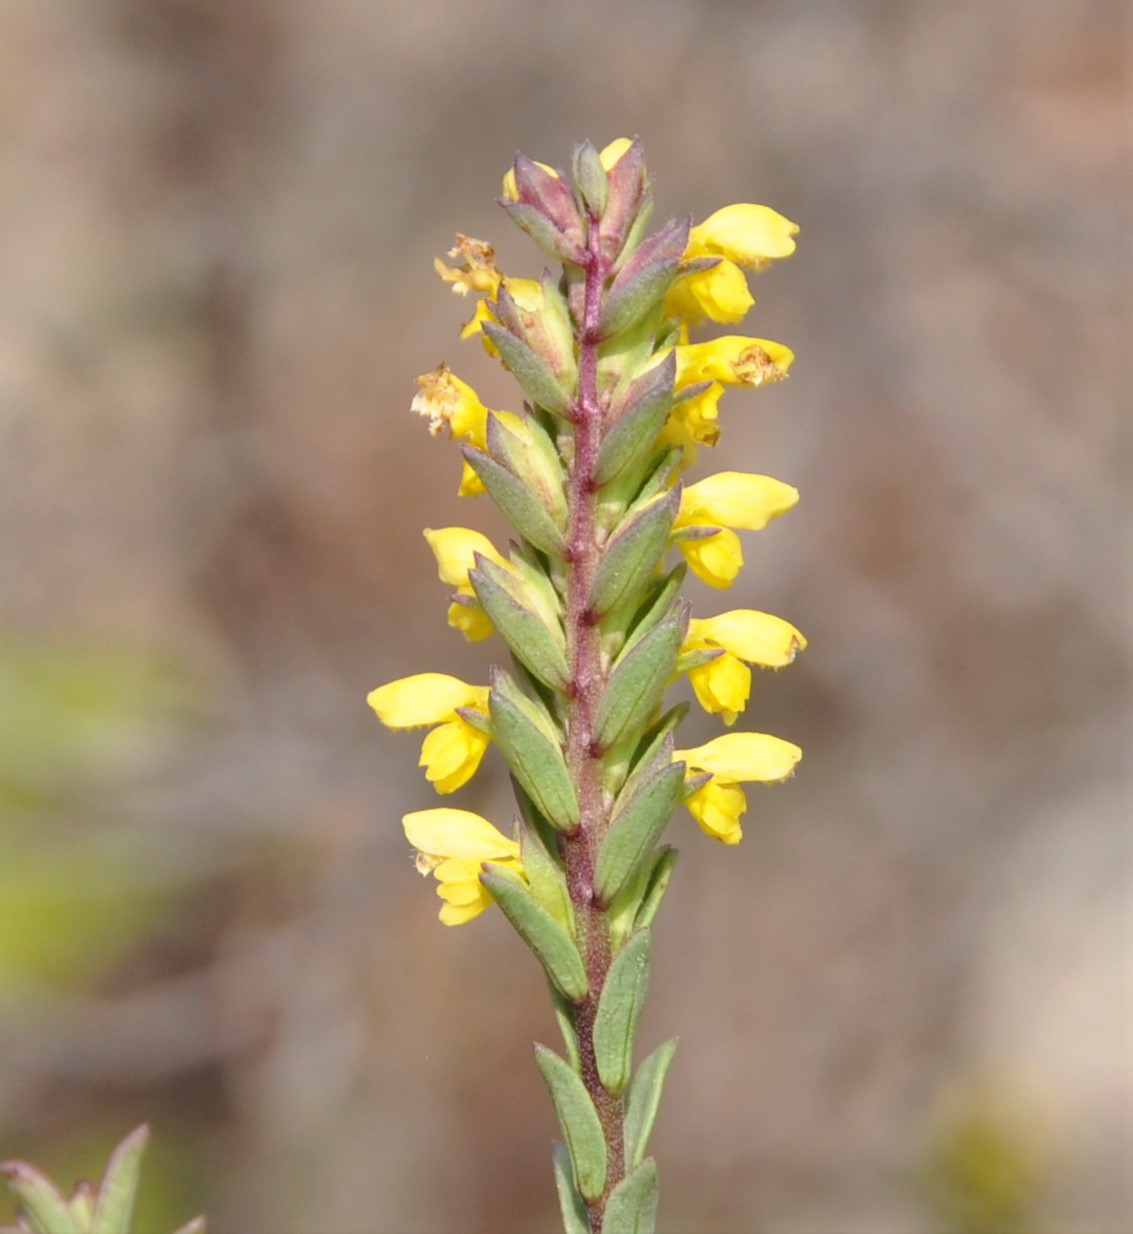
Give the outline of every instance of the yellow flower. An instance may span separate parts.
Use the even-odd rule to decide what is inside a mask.
[[[489,688],[470,685],[454,677],[437,673],[424,673],[397,680],[370,692],[366,700],[383,723],[392,729],[406,729],[424,726],[436,726],[424,739],[419,764],[426,769],[426,776],[439,793],[447,794],[464,785],[475,772],[489,743],[488,736],[457,713],[457,708],[469,708],[487,716]]]
[[[403,827],[407,838],[417,851],[416,865],[422,875],[433,874],[438,882],[438,894],[443,901],[439,916],[444,925],[458,925],[472,920],[493,903],[492,898],[478,879],[484,864],[492,863],[524,874],[518,844],[501,833],[486,819],[469,811],[447,808],[436,808],[409,813],[403,817]]]
[[[664,312],[668,317],[681,319],[695,326],[706,318],[719,323],[739,323],[755,303],[749,291],[746,278],[742,270],[733,262],[721,259],[713,267],[683,275],[673,285],[664,298]],[[690,250],[686,250],[686,256],[692,255]]]
[[[470,290],[480,293],[495,294],[502,276],[495,264],[494,248],[488,243],[457,233],[457,245],[446,254],[451,258],[457,259],[457,265],[451,268],[438,258],[434,260],[434,267],[443,280],[452,284],[453,292],[464,297]]]
[[[712,618],[692,618],[682,652],[720,648],[723,654],[690,670],[688,676],[698,700],[708,713],[721,715],[727,725],[732,725],[744,708],[750,694],[751,674],[748,664],[756,664],[766,667],[780,667],[791,662],[798,650],[805,648],[806,640],[794,626],[779,617],[749,609],[727,611]]]
[[[424,535],[437,560],[439,577],[444,582],[455,588],[459,599],[450,604],[447,617],[450,627],[460,630],[469,641],[481,641],[493,632],[492,624],[475,599],[474,591],[469,580],[469,571],[474,567],[476,552],[504,567],[510,564],[498,552],[488,538],[478,531],[459,527],[425,529]]]
[[[757,270],[764,268],[771,260],[785,257],[794,252],[796,245],[793,238],[798,232],[798,226],[769,207],[751,203],[737,203],[719,209],[691,231],[686,256],[720,256],[748,269]]]
[[[719,439],[720,429],[718,422],[719,400],[724,392],[724,386],[718,382],[712,382],[705,390],[679,403],[672,411],[658,438],[659,445],[680,446],[684,452],[683,466],[688,466],[695,462],[698,444],[714,446]]]
[[[726,335],[700,343],[677,345],[676,350],[677,371],[675,385],[679,389],[703,380],[711,380],[734,386],[743,385],[756,386],[783,379],[787,375],[795,354],[786,346],[770,340],[737,335]]]
[[[739,538],[732,529],[760,530],[773,518],[790,509],[798,501],[798,491],[791,486],[770,477],[737,472],[722,472],[683,489],[678,513],[673,530],[701,529],[703,534],[677,540],[677,545],[695,574],[711,586],[722,589],[731,585],[743,563],[742,547]]]
[[[692,230],[684,256],[688,258],[715,257],[721,258],[714,267],[682,277],[666,295],[665,310],[668,316],[681,318],[694,325],[705,318],[721,323],[739,323],[754,304],[742,268],[759,271],[773,259],[787,256],[794,251],[797,226],[770,208],[752,203],[739,203],[722,208]]]
[[[686,762],[690,775],[703,772],[710,773],[712,778],[689,797],[685,804],[707,834],[727,844],[738,844],[743,836],[740,818],[747,808],[746,796],[738,784],[744,782],[776,782],[790,777],[803,751],[791,743],[767,734],[747,733],[730,733],[716,738],[696,748],[676,751],[673,759]]]

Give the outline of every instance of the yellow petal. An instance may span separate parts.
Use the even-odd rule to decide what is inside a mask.
[[[744,709],[750,695],[751,671],[741,660],[726,652],[716,658],[689,671],[688,676],[700,705],[709,713],[722,715],[726,725],[731,725]]]
[[[454,601],[447,610],[447,623],[451,628],[459,630],[469,642],[479,642],[490,636],[494,631],[494,626],[479,604],[467,604]]]
[[[773,518],[787,511],[797,503],[799,495],[796,488],[770,477],[739,472],[721,472],[683,489],[675,528],[716,525],[747,530],[761,530]]]
[[[515,176],[514,165],[505,172],[502,182],[503,191],[502,195],[513,200],[518,200],[518,191]],[[536,166],[558,179],[558,172],[552,167],[536,161]]]
[[[611,142],[600,151],[599,156],[602,167],[608,172],[613,168],[632,144],[632,139],[626,138],[618,138]]]
[[[715,322],[731,324],[740,322],[755,303],[742,270],[731,261],[722,260],[712,268],[682,276],[665,296],[664,311],[668,317],[681,318],[691,325],[695,325],[707,318]]]
[[[733,845],[738,844],[742,838],[740,818],[747,808],[746,795],[737,784],[722,782],[713,778],[685,800],[685,804],[706,834],[726,844]]]
[[[677,345],[676,350],[677,364],[676,385],[678,389],[702,380],[716,380],[728,385],[745,385],[756,386],[785,378],[795,356],[789,348],[771,340],[735,335],[727,335],[700,343]]]
[[[737,576],[743,564],[742,546],[739,537],[735,532],[725,528],[710,536],[678,541],[677,546],[695,575],[708,585],[718,589],[724,589],[730,586]]]
[[[486,734],[459,716],[434,728],[424,740],[418,765],[426,768],[426,779],[442,794],[450,793],[467,783],[479,766],[490,740]]]
[[[767,667],[781,667],[791,663],[797,651],[806,648],[806,639],[793,625],[776,616],[750,609],[740,609],[726,612],[710,618],[693,618],[689,623],[688,641],[699,640],[723,647],[741,660]]]
[[[691,769],[710,772],[724,780],[770,782],[780,781],[791,775],[802,754],[800,747],[782,739],[766,734],[744,732],[725,734],[695,748],[676,752],[673,758],[685,761]]]
[[[470,685],[454,677],[437,673],[424,673],[397,680],[370,692],[366,700],[384,724],[391,728],[408,728],[440,723],[450,718],[457,707],[468,706],[487,712],[488,688]]]
[[[446,807],[441,807],[409,813],[403,817],[403,827],[410,845],[425,853],[442,858],[457,858],[477,863],[485,861],[499,861],[509,857],[518,859],[519,847],[514,841],[505,836],[486,819],[470,811]]]
[[[457,490],[458,496],[476,496],[486,491],[481,480],[469,463],[465,459],[463,463],[461,479]]]
[[[477,530],[460,527],[447,527],[438,529],[426,528],[423,533],[437,561],[439,578],[450,586],[462,588],[469,588],[469,571],[475,566],[475,554],[478,553],[500,565],[507,565],[506,561],[494,547],[490,539]]]
[[[794,252],[796,245],[793,238],[799,230],[797,225],[768,207],[751,203],[739,203],[723,207],[691,230],[687,253],[691,256],[722,255],[743,266],[759,269],[771,260],[785,257]]]
[[[497,290],[501,275],[494,262],[494,250],[491,245],[457,232],[457,245],[448,252],[448,256],[457,260],[457,264],[450,267],[439,259],[434,259],[434,267],[443,280],[452,284],[453,292],[464,297],[470,291],[492,294]]]

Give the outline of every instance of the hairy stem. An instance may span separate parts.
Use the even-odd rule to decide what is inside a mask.
[[[569,542],[566,606],[567,634],[572,683],[566,728],[566,759],[582,806],[580,831],[562,841],[569,889],[579,928],[579,940],[589,980],[589,995],[574,1007],[574,1021],[580,1047],[583,1080],[597,1110],[605,1135],[608,1157],[606,1193],[588,1206],[592,1234],[601,1234],[606,1195],[624,1176],[624,1105],[621,1097],[607,1091],[599,1078],[593,1040],[594,1019],[611,962],[609,922],[603,906],[597,902],[594,890],[594,873],[598,847],[610,819],[602,781],[601,754],[594,737],[594,719],[606,680],[595,613],[589,609],[589,598],[599,559],[595,468],[602,439],[602,417],[597,388],[598,328],[608,264],[601,255],[599,222],[590,220],[583,320],[579,332],[579,384],[574,416],[574,459],[569,481]]]

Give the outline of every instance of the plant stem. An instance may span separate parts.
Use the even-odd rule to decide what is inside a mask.
[[[598,330],[608,263],[602,258],[598,221],[590,218],[583,318],[579,333],[579,397],[574,410],[574,458],[568,486],[569,516],[566,610],[568,649],[572,683],[566,726],[566,759],[580,799],[581,823],[577,833],[561,840],[569,890],[578,923],[580,945],[589,981],[588,997],[572,1008],[580,1049],[582,1079],[600,1117],[607,1146],[607,1178],[605,1194],[588,1205],[591,1234],[601,1234],[606,1197],[624,1175],[624,1104],[621,1096],[609,1093],[599,1078],[593,1039],[594,1020],[611,961],[610,931],[605,907],[597,901],[594,890],[594,874],[599,844],[609,823],[608,806],[602,782],[601,752],[594,739],[594,719],[606,679],[596,618],[588,602],[599,559],[595,469],[602,438],[602,415],[597,392]]]

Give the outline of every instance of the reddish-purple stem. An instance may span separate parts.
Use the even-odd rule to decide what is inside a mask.
[[[599,746],[594,736],[594,720],[605,681],[598,626],[588,605],[601,551],[597,537],[595,468],[602,439],[602,414],[597,390],[598,330],[608,265],[601,252],[599,223],[590,219],[583,319],[580,326],[578,399],[574,411],[574,462],[569,478],[569,543],[566,600],[566,629],[572,680],[566,727],[566,759],[581,802],[581,827],[574,837],[563,837],[563,854],[589,985],[588,998],[574,1006],[574,1022],[579,1041],[582,1078],[598,1112],[609,1152],[605,1194],[588,1206],[592,1234],[601,1234],[606,1196],[624,1176],[624,1102],[603,1087],[598,1073],[593,1038],[594,1018],[612,958],[608,920],[594,893],[594,874],[598,848],[609,820],[602,780]]]

